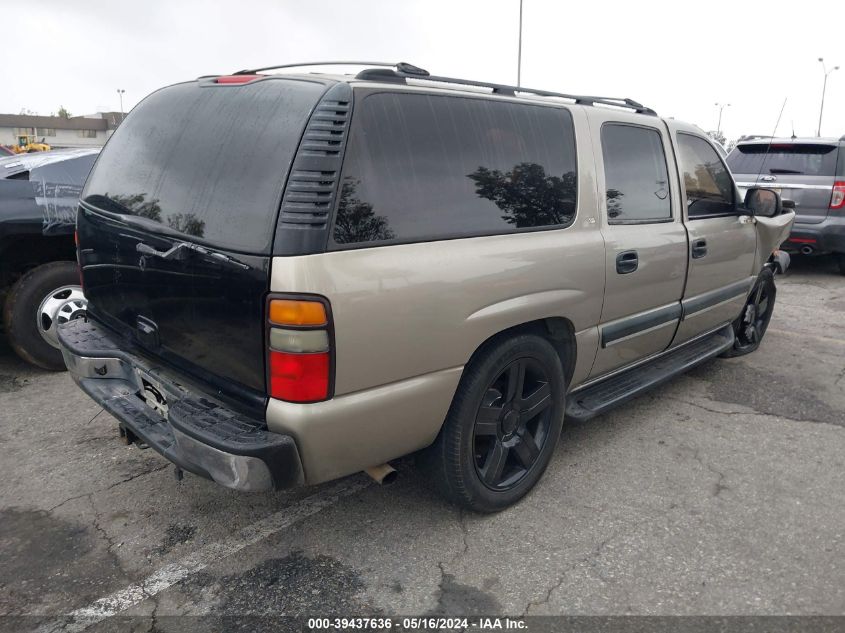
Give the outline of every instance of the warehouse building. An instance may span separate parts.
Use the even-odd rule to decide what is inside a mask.
[[[26,115],[22,114],[0,114],[0,145],[16,145],[23,136],[33,142],[43,142],[54,148],[69,148],[102,147],[124,116],[118,112],[102,112],[90,115],[71,117]]]

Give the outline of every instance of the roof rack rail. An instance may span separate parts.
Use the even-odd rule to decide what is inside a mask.
[[[402,62],[395,63],[383,62],[361,61],[321,61],[319,62],[310,62],[285,64],[253,69],[246,69],[235,72],[234,75],[253,74],[265,71],[281,69],[314,66],[333,66],[342,65],[365,66],[395,68],[400,72],[407,74],[409,76],[429,76],[428,71],[408,63]]]
[[[432,75],[426,70],[405,62],[392,63],[386,62],[351,61],[321,61],[319,62],[293,63],[236,71],[233,75],[255,74],[263,71],[314,66],[332,66],[337,65],[370,66],[357,74],[356,78],[370,80],[383,81],[404,82],[408,79],[427,81],[457,85],[478,87],[490,89],[494,94],[515,95],[519,93],[539,96],[569,99],[580,105],[603,105],[633,110],[638,113],[657,116],[655,111],[632,99],[568,94],[509,85]]]
[[[431,75],[425,71],[421,73],[407,72],[405,66],[417,67],[404,64],[397,64],[394,71],[379,68],[375,69],[367,69],[359,72],[356,78],[383,81],[399,81],[404,82],[408,79],[444,83],[456,85],[479,87],[491,89],[494,94],[515,95],[519,93],[547,97],[565,98],[573,101],[577,104],[593,106],[597,104],[630,109],[638,113],[657,116],[655,111],[632,99],[568,94],[509,85]]]

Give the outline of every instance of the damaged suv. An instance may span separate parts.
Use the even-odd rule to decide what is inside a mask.
[[[117,418],[123,435],[141,440],[183,469],[238,490],[261,490],[324,482],[415,452],[447,498],[476,511],[496,511],[514,503],[534,486],[551,460],[565,416],[586,420],[713,356],[746,354],[759,346],[774,308],[775,288],[768,255],[789,233],[793,218],[774,191],[750,187],[743,201],[720,155],[698,128],[661,117],[635,101],[577,96],[435,76],[409,64],[384,64],[350,75],[300,73],[283,66],[202,78],[158,90],[135,107],[104,148],[83,191],[77,220],[78,253],[89,316],[59,327],[65,362],[81,388]]]

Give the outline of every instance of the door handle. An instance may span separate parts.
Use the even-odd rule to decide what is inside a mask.
[[[705,239],[699,239],[692,242],[691,255],[693,259],[701,258],[707,255],[708,250],[707,247],[707,243]]]
[[[616,271],[620,274],[628,274],[637,270],[638,266],[638,256],[637,252],[632,250],[633,251],[625,251],[618,254],[616,258]]]

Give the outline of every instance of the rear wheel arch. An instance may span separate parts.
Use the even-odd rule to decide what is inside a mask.
[[[524,334],[531,334],[543,337],[551,343],[557,352],[563,369],[567,384],[571,382],[577,358],[577,349],[574,326],[570,320],[564,317],[550,317],[526,322],[510,327],[490,336],[478,346],[468,360],[466,366],[470,365],[477,356],[486,348],[505,338],[509,338]]]

